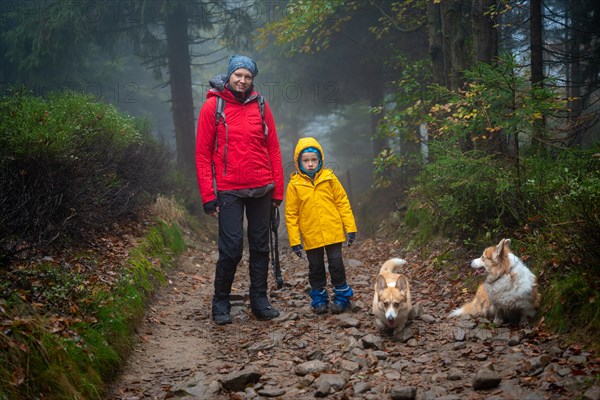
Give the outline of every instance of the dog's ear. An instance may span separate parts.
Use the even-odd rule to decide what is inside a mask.
[[[379,293],[380,292],[387,288],[387,283],[385,279],[382,275],[378,275],[376,282],[376,289]]]
[[[496,247],[496,251],[495,252],[497,256],[501,258],[506,256],[510,251],[510,245],[509,247],[511,240],[509,239],[502,239],[498,244]]]
[[[406,291],[408,287],[408,282],[405,276],[404,275],[400,275],[397,279],[395,287],[402,291]]]

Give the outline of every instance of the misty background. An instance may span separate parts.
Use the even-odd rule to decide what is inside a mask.
[[[0,76],[2,93],[22,85],[37,95],[68,89],[89,93],[129,114],[148,121],[148,130],[172,149],[180,167],[191,174],[196,121],[212,76],[224,72],[232,54],[244,54],[257,61],[259,72],[254,84],[271,105],[277,127],[286,174],[293,172],[292,150],[299,137],[314,136],[324,145],[327,166],[333,168],[352,197],[372,186],[374,162],[386,148],[398,153],[419,152],[419,139],[409,138],[399,131],[408,118],[384,120],[385,111],[405,112],[430,81],[455,90],[462,85],[462,70],[478,61],[491,62],[502,52],[509,51],[521,65],[515,66],[535,82],[547,77],[555,79],[547,82],[568,99],[572,119],[579,118],[570,128],[569,145],[591,143],[597,134],[598,45],[588,33],[598,18],[598,5],[594,1],[574,2],[566,0],[493,2],[459,0],[410,4],[390,1],[352,2],[343,0],[302,2],[278,0],[240,1],[171,0],[38,0],[3,2],[0,10],[2,65]],[[530,22],[538,11],[544,18],[537,38]],[[427,76],[428,64],[414,64],[430,58],[434,76]],[[545,43],[539,60],[532,42]],[[448,43],[436,43],[436,35],[444,28],[443,36]],[[419,132],[418,120],[407,131],[414,136]],[[424,75],[418,78],[406,77],[409,73]],[[446,19],[444,24],[434,18]]]
[[[2,4],[2,68],[0,75],[3,92],[21,84],[36,95],[45,96],[54,91],[71,90],[89,93],[98,99],[116,105],[119,110],[148,121],[152,134],[176,152],[176,135],[174,126],[171,78],[166,58],[167,50],[165,20],[166,8],[178,2],[146,1],[15,1]],[[341,58],[336,54],[288,56],[271,43],[260,49],[255,37],[260,27],[281,17],[286,1],[189,1],[184,2],[185,11],[197,13],[190,21],[189,53],[194,120],[194,129],[187,133],[195,136],[195,123],[209,86],[208,81],[214,75],[225,72],[229,58],[234,54],[243,54],[255,59],[260,72],[255,80],[255,88],[264,95],[271,106],[275,118],[287,178],[294,169],[292,158],[294,146],[299,137],[315,136],[324,147],[327,166],[334,169],[351,194],[371,186],[372,159],[369,105],[351,88],[370,84],[354,73],[351,65],[364,62],[357,55],[367,43],[360,43],[359,38],[347,37],[347,46],[356,52]]]

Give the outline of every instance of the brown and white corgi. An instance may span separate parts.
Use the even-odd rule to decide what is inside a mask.
[[[495,325],[518,320],[522,326],[528,323],[528,318],[533,318],[540,303],[540,296],[537,289],[537,282],[536,277],[527,267],[509,248],[510,239],[502,239],[497,245],[486,248],[481,256],[471,262],[471,267],[476,269],[476,274],[487,273],[485,282],[480,285],[473,300],[450,313],[449,318],[467,314],[473,316],[482,316],[488,318],[493,318]]]
[[[381,329],[387,329],[393,332],[394,337],[403,330],[412,308],[411,298],[409,284],[407,278],[402,274],[393,273],[395,267],[399,267],[406,264],[405,260],[398,258],[393,258],[386,261],[380,269],[374,288],[373,306],[372,310],[375,317],[375,323]]]

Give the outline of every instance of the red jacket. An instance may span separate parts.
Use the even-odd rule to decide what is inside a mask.
[[[217,191],[258,188],[274,182],[273,200],[283,200],[284,189],[283,166],[275,124],[270,108],[265,100],[264,119],[269,131],[266,139],[263,130],[262,119],[257,99],[258,93],[254,91],[243,104],[227,89],[220,91],[211,88],[207,94],[207,99],[200,112],[196,136],[196,166],[198,183],[203,204],[212,201],[216,198],[213,180],[213,163]],[[224,115],[228,127],[227,132],[222,121],[215,128],[216,95],[225,99]],[[215,132],[219,135],[215,143]]]

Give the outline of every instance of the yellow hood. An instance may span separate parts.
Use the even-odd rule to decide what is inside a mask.
[[[307,148],[312,147],[317,149],[320,153],[320,157],[322,164],[320,170],[316,172],[318,173],[323,170],[325,164],[324,153],[322,147],[316,139],[312,137],[300,138],[297,144],[294,153],[294,161],[296,169],[298,173],[306,175],[300,168],[299,159],[301,152]]]

